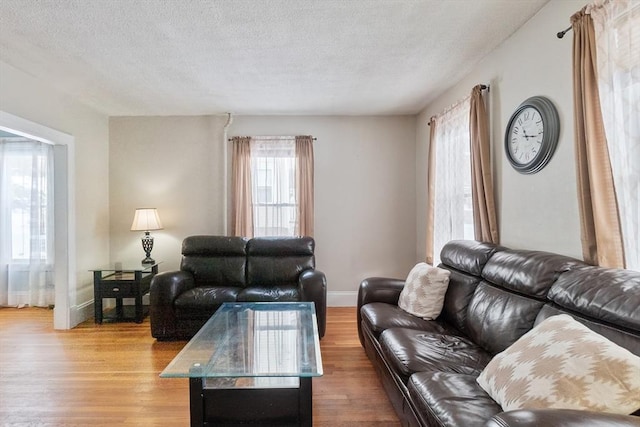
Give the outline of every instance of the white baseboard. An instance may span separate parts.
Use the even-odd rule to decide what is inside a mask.
[[[72,328],[94,316],[94,300],[92,299],[79,305],[72,306],[70,310],[70,327]]]
[[[327,294],[327,307],[347,307],[351,306],[355,307],[357,304],[357,291],[328,291]]]
[[[327,306],[332,307],[348,307],[357,305],[357,292],[353,291],[329,291],[327,294]],[[70,323],[72,328],[94,316],[94,300],[92,299],[84,303],[71,307],[70,314]]]

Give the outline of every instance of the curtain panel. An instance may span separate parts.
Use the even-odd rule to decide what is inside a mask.
[[[597,83],[600,103],[618,208],[624,258],[626,268],[640,271],[640,67],[640,2],[627,0],[607,1],[599,0],[588,6],[587,11],[593,20],[596,42]]]
[[[436,265],[434,262],[434,224],[435,194],[436,188],[435,179],[436,157],[436,142],[435,137],[437,129],[437,121],[432,117],[429,123],[430,129],[430,140],[428,152],[428,170],[427,181],[428,195],[427,206],[426,249],[426,262],[431,265]]]
[[[254,233],[253,228],[253,211],[251,165],[251,137],[232,137],[232,204],[231,227],[231,235],[236,236],[253,237]]]
[[[471,191],[470,140],[469,131],[470,103],[469,96],[452,106],[434,119],[436,124],[434,137],[429,143],[433,145],[435,157],[434,178],[433,182],[435,189],[431,194],[433,195],[433,221],[432,226],[427,226],[429,237],[433,241],[432,254],[432,265],[437,265],[440,261],[439,254],[442,247],[449,241],[455,239],[474,239],[473,209]]]
[[[31,140],[16,142],[0,141],[0,306],[28,306],[47,307],[55,303],[54,264],[54,162],[52,145]]]
[[[597,79],[595,36],[593,21],[585,8],[571,17],[574,38],[573,47],[574,119],[576,163],[579,208],[581,221],[581,237],[584,260],[589,263],[607,267],[624,268],[624,259],[617,204],[610,161],[601,110]]]
[[[313,141],[312,136],[296,136],[295,140],[296,176],[296,193],[297,211],[296,234],[303,236],[309,236],[313,237],[314,233],[314,164]]]
[[[477,85],[472,90],[470,101],[470,109],[469,128],[471,152],[471,182],[475,240],[499,244],[499,233],[495,206],[490,153],[489,123],[483,94],[482,85]]]

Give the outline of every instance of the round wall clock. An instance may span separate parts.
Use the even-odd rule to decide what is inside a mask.
[[[504,144],[506,156],[514,169],[523,174],[533,174],[544,168],[551,158],[557,145],[560,127],[559,115],[554,105],[547,97],[535,96],[527,99],[517,108],[511,116],[506,129]]]

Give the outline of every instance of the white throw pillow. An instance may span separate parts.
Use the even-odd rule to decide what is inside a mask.
[[[578,322],[568,315],[563,314],[550,317],[543,321],[505,350],[494,357],[477,379],[478,384],[506,411],[518,409],[542,409],[546,408],[588,410],[629,415],[640,408],[640,358]]]
[[[446,291],[448,287],[450,271],[432,266],[422,262],[414,266],[408,275],[403,289],[399,297],[398,306],[409,313],[427,320],[432,320],[438,317],[442,310]]]

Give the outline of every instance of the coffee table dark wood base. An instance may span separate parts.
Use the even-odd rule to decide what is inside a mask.
[[[190,378],[190,405],[191,427],[213,426],[224,427],[253,425],[274,426],[297,426],[312,427],[312,377],[299,377],[299,388],[267,388],[257,389],[239,388],[235,389],[211,388],[203,387],[203,378]]]

